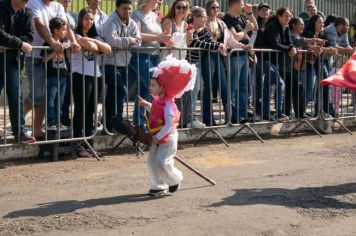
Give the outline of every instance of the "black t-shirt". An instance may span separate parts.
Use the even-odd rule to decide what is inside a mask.
[[[65,77],[68,75],[68,71],[65,59],[63,60],[52,59],[47,62],[47,75],[56,77],[59,69],[59,76],[61,77]],[[46,50],[42,49],[40,54],[43,58],[46,54],[45,53]],[[53,49],[51,48],[47,50],[47,55],[51,54],[53,51]],[[49,46],[49,44],[45,42],[43,45],[44,46]],[[64,52],[64,56],[65,54],[65,50]]]
[[[242,16],[241,15],[236,17],[232,16],[228,13],[226,13],[222,19],[225,23],[228,29],[231,30],[233,27],[237,33],[243,31],[246,26],[246,19]],[[244,39],[240,41],[242,43],[246,45],[249,44],[249,38],[244,38]]]

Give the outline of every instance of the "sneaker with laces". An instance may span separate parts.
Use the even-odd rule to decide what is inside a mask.
[[[206,125],[198,120],[194,119],[196,120],[194,120],[191,122],[187,124],[187,128],[202,129],[203,129],[207,126]]]
[[[164,195],[166,192],[166,190],[162,189],[160,190],[150,189],[148,193],[148,195],[152,196],[156,196],[154,197]]]

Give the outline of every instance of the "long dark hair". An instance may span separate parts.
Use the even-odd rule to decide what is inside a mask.
[[[177,3],[182,2],[186,3],[187,7],[186,15],[187,14],[188,16],[189,8],[189,1],[187,0],[175,0],[172,4],[170,8],[168,13],[167,14],[162,20],[162,22],[167,18],[174,19],[175,17],[175,10]]]
[[[77,25],[75,29],[75,32],[80,35],[83,36],[83,20],[86,14],[89,13],[93,14],[94,15],[91,9],[87,7],[88,8],[84,8],[79,12]],[[87,34],[89,38],[94,38],[98,36],[99,36],[97,32],[95,27],[95,23],[93,21],[93,24],[91,28],[89,29]]]
[[[313,33],[314,36],[315,34],[315,24],[318,19],[322,18],[322,17],[318,15],[315,15],[313,16],[309,19],[307,24],[305,28],[305,32],[306,31]]]
[[[286,7],[280,7],[276,12],[276,14],[268,18],[267,23],[266,21],[266,25],[274,21],[278,21],[277,22],[279,25],[278,16],[283,16],[283,15],[286,11],[290,11],[291,12],[290,8]]]

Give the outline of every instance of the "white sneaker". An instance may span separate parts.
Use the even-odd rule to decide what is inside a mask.
[[[206,125],[198,120],[193,120],[193,121],[187,124],[187,128],[202,129],[203,129],[207,126]]]

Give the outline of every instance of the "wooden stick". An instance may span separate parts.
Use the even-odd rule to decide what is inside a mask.
[[[174,156],[175,159],[186,167],[193,172],[207,181],[213,185],[216,185],[216,182],[203,174],[194,168],[186,162],[179,157],[178,156]]]

